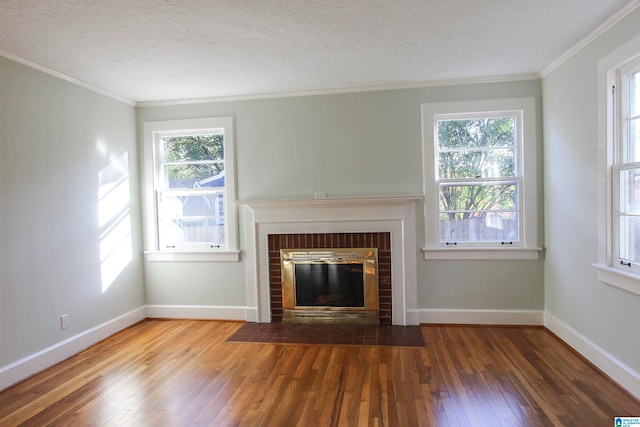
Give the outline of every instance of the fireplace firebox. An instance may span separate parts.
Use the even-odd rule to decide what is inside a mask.
[[[294,323],[354,323],[375,324],[379,323],[378,248],[347,248],[345,249],[284,249],[280,250],[282,270],[282,293],[283,321]]]

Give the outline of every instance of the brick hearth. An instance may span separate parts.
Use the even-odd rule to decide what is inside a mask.
[[[372,233],[330,233],[308,234],[268,234],[269,262],[269,280],[272,323],[281,322],[283,314],[282,305],[282,285],[280,255],[280,249],[293,249],[354,248],[378,248],[378,253],[380,324],[387,325],[392,325],[392,297],[391,274],[391,237],[389,232],[376,232]]]

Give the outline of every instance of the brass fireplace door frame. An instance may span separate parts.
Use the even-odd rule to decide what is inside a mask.
[[[280,253],[282,273],[282,290],[283,322],[296,323],[344,323],[379,324],[379,291],[378,252],[377,248],[325,248],[321,249],[281,249]],[[295,264],[363,264],[364,307],[307,306],[296,306],[295,289]]]

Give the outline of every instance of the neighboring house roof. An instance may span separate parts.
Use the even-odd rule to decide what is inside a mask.
[[[218,207],[213,207],[209,196],[190,196],[182,199],[182,213],[187,216],[199,216],[204,214],[211,215],[211,210],[215,208],[214,214],[219,215]],[[197,181],[190,186],[193,188],[224,188],[225,182],[225,173],[224,170],[213,176]],[[220,203],[222,203],[221,199],[217,199],[222,195],[217,195],[215,201],[216,206]],[[220,224],[222,224],[223,219],[220,219]],[[223,204],[219,207],[223,210]]]
[[[194,185],[194,187],[224,187],[225,183],[225,172],[224,170],[216,175],[197,181]]]

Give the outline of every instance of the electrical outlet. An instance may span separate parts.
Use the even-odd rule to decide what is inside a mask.
[[[325,199],[327,197],[327,193],[325,192],[315,192],[314,195],[315,199]]]
[[[69,314],[65,314],[61,316],[61,329],[64,330],[68,328],[69,326]]]

